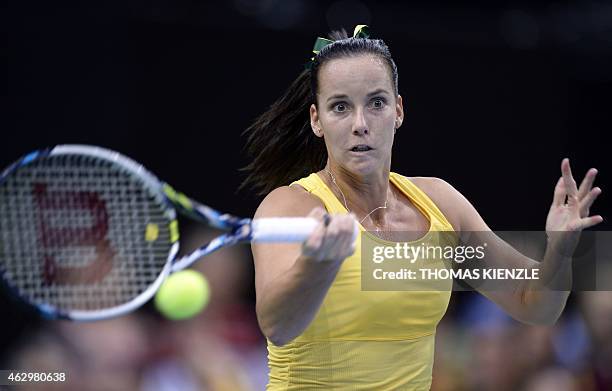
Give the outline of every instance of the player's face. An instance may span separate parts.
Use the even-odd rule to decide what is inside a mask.
[[[337,59],[324,64],[319,70],[319,82],[317,100],[317,106],[312,105],[310,111],[313,130],[317,136],[324,137],[330,161],[358,175],[365,175],[379,169],[390,166],[392,145],[397,121],[402,122],[403,112],[401,97],[395,95],[390,71],[384,61],[376,57],[366,55],[362,56]]]

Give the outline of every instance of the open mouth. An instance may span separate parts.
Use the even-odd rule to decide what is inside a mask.
[[[374,149],[367,145],[357,145],[353,147],[350,150],[354,152],[366,152],[371,150]]]

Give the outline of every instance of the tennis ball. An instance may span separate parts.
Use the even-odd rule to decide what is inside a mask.
[[[209,284],[205,277],[199,272],[192,270],[183,270],[170,275],[162,284],[155,297],[155,305],[159,312],[169,319],[174,320],[186,319],[196,315],[205,308],[209,300]]]

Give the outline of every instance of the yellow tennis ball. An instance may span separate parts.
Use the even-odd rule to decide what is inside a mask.
[[[209,284],[205,277],[199,272],[192,270],[183,270],[170,275],[162,284],[155,297],[155,305],[159,312],[169,319],[176,320],[186,319],[196,315],[205,308],[209,300]]]

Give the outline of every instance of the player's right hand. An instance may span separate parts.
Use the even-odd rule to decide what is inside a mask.
[[[315,261],[321,262],[325,261],[330,262],[341,262],[354,253],[356,244],[356,239],[358,231],[357,222],[353,214],[341,214],[329,215],[322,207],[317,207],[312,210],[308,216],[321,221],[302,246],[302,255]]]

